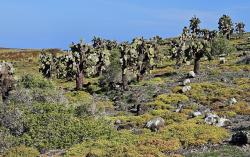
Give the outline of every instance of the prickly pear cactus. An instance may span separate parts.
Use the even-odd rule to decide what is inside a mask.
[[[47,78],[50,78],[51,76],[52,64],[51,66],[52,62],[52,56],[49,54],[44,53],[46,52],[42,52],[40,55],[39,59],[40,65],[39,71],[42,72],[43,76]]]
[[[234,30],[233,28],[233,24],[230,16],[226,15],[223,15],[219,20],[218,25],[219,23],[219,27],[218,27],[221,34],[224,35],[229,39],[230,39],[230,37],[232,34]]]

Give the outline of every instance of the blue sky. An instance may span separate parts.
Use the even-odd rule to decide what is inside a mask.
[[[94,35],[110,39],[115,39],[119,41],[131,40],[131,38],[138,36],[143,36],[147,38],[157,35],[164,37],[169,37],[178,35],[184,26],[188,25],[189,19],[194,15],[199,16],[202,22],[201,27],[212,29],[217,29],[218,25],[218,19],[221,15],[226,14],[230,15],[234,22],[244,21],[247,31],[250,24],[250,0],[208,0],[204,1],[198,0],[1,0],[0,5],[0,47],[25,48],[61,48],[66,49],[71,41],[78,41],[81,37],[88,43]]]

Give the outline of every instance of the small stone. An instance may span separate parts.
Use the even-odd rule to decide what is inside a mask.
[[[190,61],[186,61],[186,65],[191,65],[191,62]]]
[[[233,105],[237,103],[237,100],[235,98],[231,98],[229,101],[229,105]]]
[[[131,124],[126,124],[122,125],[119,125],[117,128],[118,132],[120,130],[132,130],[134,126]]]
[[[185,93],[191,90],[191,86],[185,86],[182,88],[182,92]]]
[[[219,120],[219,116],[215,114],[208,113],[206,116],[205,121],[207,124],[212,125],[216,125],[217,124]]]
[[[231,123],[232,122],[228,119],[224,118],[219,118],[218,122],[217,122],[216,126],[221,127],[229,126]]]
[[[225,57],[221,57],[219,58],[220,64],[225,64],[226,62],[226,61]]]
[[[195,78],[196,77],[196,73],[195,75],[194,71],[191,71],[188,73],[188,77],[191,78]]]
[[[202,115],[203,114],[199,111],[195,111],[197,112],[193,112],[192,115],[193,117],[197,117]]]
[[[151,130],[152,131],[159,131],[162,126],[163,128],[165,124],[165,120],[163,118],[159,117],[152,119],[151,120],[147,122],[145,127]]]
[[[186,79],[183,81],[183,85],[186,86],[186,85],[191,83],[190,79]]]
[[[221,81],[225,83],[229,81],[225,78],[221,78]]]
[[[174,111],[178,113],[181,112],[184,106],[183,104],[179,103],[177,105],[177,109]]]
[[[116,120],[114,124],[117,125],[121,124],[122,123],[121,120],[117,119],[119,120]]]

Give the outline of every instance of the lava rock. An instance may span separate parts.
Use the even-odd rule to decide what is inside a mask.
[[[117,128],[118,132],[120,130],[132,130],[133,129],[133,125],[131,124],[122,124],[124,125],[119,125]]]
[[[232,135],[230,143],[236,145],[243,145],[248,144],[250,143],[250,139],[248,138],[250,138],[247,132],[240,131]]]

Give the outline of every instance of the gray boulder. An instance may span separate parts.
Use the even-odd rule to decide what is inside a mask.
[[[164,119],[160,117],[155,117],[157,118],[154,118],[147,122],[145,127],[151,130],[152,131],[159,131],[160,129],[160,128],[164,127],[165,123],[165,120]]]

